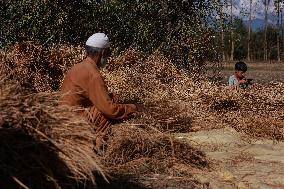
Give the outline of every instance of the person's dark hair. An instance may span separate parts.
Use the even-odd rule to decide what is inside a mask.
[[[244,62],[240,61],[236,63],[235,66],[235,70],[240,71],[246,72],[247,70],[247,66]]]
[[[85,48],[86,52],[88,56],[93,55],[95,55],[103,51],[103,49],[102,48],[94,47],[93,47],[86,45]]]

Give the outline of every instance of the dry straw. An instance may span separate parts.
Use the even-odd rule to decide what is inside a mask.
[[[138,176],[156,173],[165,173],[169,175],[181,175],[188,178],[192,169],[207,167],[208,164],[203,154],[182,141],[173,138],[171,132],[185,132],[226,127],[232,127],[239,131],[257,138],[261,137],[280,140],[284,140],[284,83],[271,83],[267,85],[256,84],[245,90],[232,90],[224,85],[217,85],[205,79],[192,79],[190,73],[177,69],[175,65],[158,51],[147,57],[140,52],[133,49],[128,49],[119,56],[110,60],[109,68],[102,71],[110,91],[118,94],[122,103],[143,103],[147,111],[136,115],[126,122],[114,125],[106,143],[101,162],[107,167],[110,174],[129,174]],[[60,154],[71,170],[79,175],[90,175],[92,169],[97,167],[92,167],[85,158],[92,160],[94,155],[91,148],[93,134],[90,126],[79,121],[64,109],[54,108],[54,97],[51,92],[25,96],[16,92],[6,96],[7,100],[2,105],[10,120],[6,122],[14,126],[20,125],[19,123],[28,123],[33,129],[26,127],[20,127],[33,134],[37,131],[43,133],[57,145],[59,151],[65,149]],[[18,80],[25,87],[37,92],[54,90],[59,86],[64,74],[69,67],[84,57],[82,48],[66,46],[61,47],[56,46],[43,50],[38,45],[34,48],[32,44],[26,44],[26,50],[19,50],[17,46],[1,54],[1,61],[6,74],[12,70],[9,78]],[[45,124],[36,117],[39,114],[43,120],[47,119]],[[77,149],[78,147],[86,152],[87,157]],[[37,57],[46,57],[45,62]],[[75,155],[70,157],[64,155],[65,153]],[[79,158],[83,158],[87,162],[81,162]],[[45,127],[34,127],[38,124]],[[46,138],[41,137],[45,141],[50,141]],[[22,56],[16,56],[19,52]],[[35,49],[39,49],[35,54]],[[37,65],[35,70],[33,65]],[[40,136],[37,132],[36,136]]]
[[[191,176],[192,169],[197,168],[204,168],[208,167],[208,163],[203,153],[193,148],[187,142],[178,140],[171,136],[161,132],[156,129],[146,125],[120,124],[113,127],[106,144],[103,159],[105,165],[110,168],[112,173],[136,176],[136,177],[157,174],[161,174],[176,177],[181,176],[186,177]]]
[[[76,111],[80,111],[57,105],[58,94],[54,93],[38,93],[34,94],[29,92],[10,81],[7,81],[7,77],[1,74],[0,85],[0,122],[1,153],[0,157],[1,161],[0,166],[1,175],[6,178],[11,182],[0,183],[6,187],[10,187],[15,186],[15,182],[20,185],[33,188],[73,188],[77,185],[84,185],[85,182],[95,183],[94,172],[98,172],[103,175],[102,166],[97,156],[93,150],[93,143],[95,136],[92,126],[76,115]]]
[[[0,58],[1,61],[4,65],[5,73],[12,73],[9,78],[10,79],[18,81],[23,87],[28,88],[33,92],[49,92],[60,89],[59,88],[64,75],[68,68],[79,61],[83,59],[83,50],[79,47],[75,47],[71,45],[53,45],[46,47],[40,45],[36,45],[30,42],[25,42],[23,43],[17,43],[4,51],[5,52],[1,51]]]
[[[272,83],[265,85],[255,84],[246,90],[233,90],[224,85],[217,85],[205,79],[191,79],[190,74],[185,73],[183,70],[179,70],[168,60],[158,52],[154,52],[151,56],[145,58],[138,52],[130,48],[119,58],[117,63],[115,58],[112,63],[116,65],[115,69],[105,70],[105,76],[110,90],[116,93],[120,96],[122,102],[137,102],[144,103],[148,110],[141,118],[132,120],[131,123],[138,124],[142,122],[158,128],[163,131],[183,132],[224,127],[229,126],[255,137],[262,137],[280,140],[284,140],[284,124],[283,120],[284,108],[284,83]],[[125,60],[138,60],[135,62],[123,61]]]

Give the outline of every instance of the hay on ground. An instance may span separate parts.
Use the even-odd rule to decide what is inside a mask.
[[[112,57],[110,61],[109,68],[103,71],[106,80],[110,91],[116,93],[120,98],[120,102],[127,103],[143,103],[149,111],[137,118],[132,120],[132,124],[149,124],[163,131],[170,132],[185,132],[206,129],[220,128],[229,126],[255,137],[262,137],[281,140],[284,138],[283,131],[283,106],[284,102],[283,97],[283,83],[271,83],[267,85],[254,84],[250,89],[237,91],[230,90],[224,85],[217,85],[205,79],[193,79],[192,76],[180,69],[177,69],[171,61],[158,51],[147,57],[140,52],[133,49],[129,49],[116,57]],[[30,90],[39,91],[49,91],[58,88],[65,72],[71,66],[82,59],[84,54],[81,47],[54,46],[47,49],[30,43],[25,44],[17,44],[5,52],[1,51],[0,55],[1,61],[7,73],[11,73],[12,78],[19,80],[21,84],[28,83]],[[260,121],[256,121],[255,117],[265,121],[265,126],[259,124]],[[276,124],[269,124],[271,122]]]
[[[208,168],[208,163],[203,153],[193,148],[186,142],[174,138],[170,135],[165,134],[151,127],[144,125],[130,125],[122,124],[120,125],[115,125],[112,129],[112,131],[108,137],[103,157],[103,161],[106,167],[109,167],[112,173],[123,174],[135,176],[159,174],[162,174],[174,176],[188,177],[193,169],[199,169]]]
[[[105,154],[102,162],[108,169],[110,173],[119,172],[126,174],[142,175],[162,172],[171,175],[188,175],[194,167],[206,167],[206,161],[201,153],[187,145],[168,136],[172,132],[184,132],[226,127],[232,127],[240,132],[244,132],[253,137],[262,137],[280,140],[284,140],[284,83],[271,83],[267,85],[256,84],[245,90],[232,90],[224,85],[217,85],[205,79],[194,79],[190,74],[178,69],[161,53],[157,51],[147,57],[132,48],[119,56],[111,59],[109,68],[102,71],[110,91],[119,96],[122,103],[143,103],[147,110],[121,125],[115,124],[106,144]],[[70,154],[79,152],[75,150],[76,145],[72,141],[80,142],[69,136],[75,133],[75,138],[86,137],[88,142],[84,143],[89,155],[93,153],[89,144],[93,135],[87,128],[84,136],[78,126],[81,122],[74,121],[67,111],[59,108],[53,109],[58,106],[51,99],[50,92],[60,85],[61,80],[66,69],[74,63],[63,55],[44,49],[45,53],[41,52],[37,54],[48,54],[56,60],[62,60],[58,65],[55,60],[52,64],[48,64],[48,69],[32,70],[34,64],[38,65],[40,61],[28,58],[34,51],[29,49],[19,58],[13,58],[16,53],[9,51],[1,54],[4,70],[8,73],[11,64],[13,69],[22,69],[26,71],[11,72],[11,79],[18,79],[17,73],[21,73],[22,83],[30,83],[32,91],[49,91],[49,93],[42,93],[35,95],[28,94],[25,96],[14,93],[5,102],[2,107],[7,107],[5,113],[5,125],[32,125],[32,129],[21,126],[23,130],[34,136],[40,137],[39,133],[34,135],[34,128],[49,137],[58,146],[62,145],[60,149],[70,149]],[[69,165],[84,175],[91,170],[80,167],[75,155],[72,159],[73,165]],[[70,57],[82,57],[82,52],[77,48],[66,51],[71,53]],[[53,66],[60,69],[63,64],[62,70],[53,75],[49,73]],[[43,121],[47,119],[52,127],[42,127]],[[69,159],[60,153],[59,153],[67,164]],[[50,85],[48,77],[59,79],[53,79]],[[40,141],[50,141],[43,137]],[[57,123],[64,120],[63,126]],[[64,144],[69,144],[68,148],[64,148]],[[36,81],[44,81],[47,85]],[[50,111],[52,115],[46,118]],[[25,57],[22,64],[21,57]],[[145,127],[140,128],[136,125]]]
[[[58,96],[54,93],[30,93],[11,82],[7,81],[5,76],[1,75],[0,84],[0,123],[1,152],[0,159],[0,172],[1,178],[7,178],[7,183],[0,182],[2,188],[7,188],[17,185],[26,188],[78,188],[83,187],[85,183],[91,183],[95,186],[94,172],[98,172],[103,175],[102,168],[99,159],[93,150],[93,143],[95,136],[92,126],[77,115],[74,110],[66,107],[60,106],[57,103]]]
[[[256,138],[262,137],[279,140],[284,140],[284,122],[283,118],[284,110],[284,83],[271,83],[267,85],[254,84],[245,90],[234,90],[230,89],[225,85],[217,85],[205,79],[195,80],[182,70],[178,70],[171,62],[160,53],[156,52],[144,60],[143,64],[135,57],[139,56],[131,51],[131,53],[125,52],[124,56],[121,55],[119,60],[138,60],[137,62],[131,62],[131,67],[127,64],[122,63],[117,66],[115,70],[106,70],[105,73],[106,80],[109,84],[109,89],[120,96],[121,102],[132,102],[131,99],[135,99],[134,102],[144,104],[148,111],[141,116],[132,120],[131,124],[148,124],[157,128],[161,131],[172,132],[183,132],[221,128],[229,126]]]

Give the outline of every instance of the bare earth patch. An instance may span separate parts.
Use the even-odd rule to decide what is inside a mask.
[[[216,189],[224,188],[228,189],[232,189],[236,188],[241,189],[277,189],[284,188],[284,142],[276,142],[272,140],[262,139],[264,140],[253,140],[244,134],[237,132],[231,128],[225,128],[223,129],[218,129],[207,131],[194,132],[187,134],[178,134],[176,137],[182,140],[186,140],[193,146],[198,147],[205,152],[206,155],[211,161],[212,170],[210,172],[202,171],[195,174],[194,177],[202,183],[209,185],[209,188]]]
[[[247,78],[253,78],[255,83],[267,84],[268,83],[273,81],[274,82],[284,82],[284,63],[282,62],[278,63],[260,62],[255,62],[251,63],[247,63],[248,67],[247,76]],[[222,77],[222,82],[227,84],[229,76],[233,74],[234,70],[234,63],[228,63],[230,64],[225,64],[220,76]]]

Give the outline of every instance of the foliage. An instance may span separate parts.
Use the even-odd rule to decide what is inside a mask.
[[[235,59],[240,59],[238,60],[244,59],[246,58],[247,52],[247,38],[248,32],[247,28],[244,23],[241,19],[235,19],[234,23],[235,33],[234,37],[235,41],[235,50],[234,55]]]
[[[112,47],[116,53],[131,47],[133,47],[150,54],[153,50],[159,49],[169,56],[179,65],[186,63],[186,67],[192,70],[198,70],[198,67],[203,66],[206,59],[213,58],[206,55],[214,53],[213,41],[210,36],[212,24],[208,23],[213,14],[215,7],[210,2],[212,1],[186,0],[171,1],[163,0],[154,1],[146,0],[133,1],[127,0],[102,0],[98,1],[86,0],[71,1],[63,0],[28,0],[14,1],[10,0],[2,1],[0,10],[1,38],[0,46],[5,47],[9,44],[17,42],[28,41],[32,41],[45,46],[54,43],[69,43],[78,45],[82,45],[91,34],[95,32],[103,32],[108,34],[112,42]],[[205,44],[203,40],[205,36],[208,39]]]
[[[264,51],[263,48],[263,40],[264,31],[262,30],[258,30],[252,33],[252,58],[258,60],[262,60]],[[268,58],[276,60],[277,58],[277,29],[274,27],[269,25],[267,34],[269,35],[267,36],[268,42]]]

